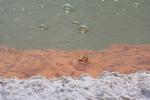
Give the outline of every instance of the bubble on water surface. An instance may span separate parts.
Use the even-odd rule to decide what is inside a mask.
[[[120,15],[121,13],[120,12],[116,12],[116,15]]]
[[[113,0],[116,2],[118,2],[118,0]]]
[[[22,21],[20,20],[22,19],[18,18],[13,19],[18,22],[18,21]]]
[[[32,8],[35,8],[37,6],[33,5],[32,4]]]
[[[79,26],[81,22],[79,21],[81,20],[74,20],[73,19],[72,24],[77,27],[78,26]]]
[[[82,35],[83,34],[89,32],[89,28],[85,25],[80,25],[78,28],[78,29]]]
[[[12,8],[13,11],[16,11],[17,8],[13,7],[15,8]]]
[[[23,12],[24,10],[25,12],[25,8],[21,8]]]
[[[131,5],[135,8],[137,8],[141,7],[141,4],[139,3],[133,3],[133,5]]]
[[[48,26],[45,24],[41,24],[37,27],[42,31],[44,31],[48,30]]]
[[[125,7],[124,9],[123,7],[122,11],[126,11]]]
[[[40,7],[41,8],[45,8],[47,6],[45,4],[41,4]]]
[[[68,14],[69,13],[73,11],[74,11],[74,7],[70,4],[65,4],[64,3],[63,8],[66,14],[67,13]]]
[[[33,13],[29,11],[28,14],[31,15]]]
[[[4,12],[4,8],[2,6],[0,9],[0,12]]]
[[[13,14],[10,16],[14,17],[16,15]]]

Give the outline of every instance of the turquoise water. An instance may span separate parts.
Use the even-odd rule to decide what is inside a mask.
[[[43,49],[48,48],[71,49],[85,49],[98,50],[109,46],[113,44],[119,43],[138,44],[150,44],[150,0],[0,0],[0,44],[5,45],[11,47],[23,49]],[[66,8],[65,4],[70,5]],[[64,10],[68,8],[68,12]],[[84,25],[86,27],[80,27]]]

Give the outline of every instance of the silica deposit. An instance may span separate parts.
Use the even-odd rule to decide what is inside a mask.
[[[150,72],[148,71],[142,71],[138,72],[129,74],[121,74],[117,72],[104,72],[100,74],[98,78],[93,78],[87,75],[83,75],[79,78],[73,78],[69,76],[65,76],[53,79],[48,79],[44,77],[40,76],[35,76],[28,79],[23,80],[15,78],[0,78],[0,100],[150,100]]]

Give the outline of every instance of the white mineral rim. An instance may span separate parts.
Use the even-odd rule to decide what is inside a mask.
[[[99,77],[95,79],[89,76],[81,76],[81,77],[77,79],[67,76],[62,77],[55,79],[53,79],[49,80],[43,77],[39,76],[35,76],[29,79],[23,80],[12,78],[8,79],[0,77],[0,100],[150,100],[150,72],[148,71],[141,71],[139,72],[138,72],[126,75],[115,72],[105,72],[101,73]]]

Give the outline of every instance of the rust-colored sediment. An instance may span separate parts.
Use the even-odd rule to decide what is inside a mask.
[[[58,77],[64,75],[70,75],[74,77],[77,77],[84,73],[87,73],[92,76],[95,77],[101,72],[106,70],[111,71],[117,71],[123,73],[129,73],[141,70],[150,70],[150,45],[113,45],[113,46],[103,51],[81,51],[83,50],[77,51],[73,51],[55,50],[49,49],[51,50],[18,50],[2,47],[0,49],[0,76],[7,77],[17,76],[19,78],[26,78],[30,77],[34,75],[42,75],[48,77],[46,78]],[[81,58],[83,57],[84,59]],[[84,61],[85,58],[85,63]]]

